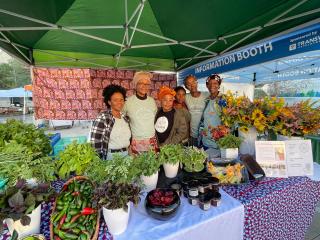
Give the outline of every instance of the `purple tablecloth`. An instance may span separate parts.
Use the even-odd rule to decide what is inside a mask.
[[[245,211],[244,234],[243,240],[251,239],[254,240],[266,240],[270,239],[275,240],[303,240],[306,232],[312,220],[317,202],[320,200],[320,182],[311,181],[308,177],[292,177],[287,179],[277,179],[266,178],[263,180],[242,185],[236,186],[226,186],[222,189],[233,197],[239,200],[244,206]],[[49,240],[49,220],[53,203],[46,203],[42,205],[41,233],[45,235]],[[103,218],[101,218],[100,225],[99,240],[105,240],[112,239],[112,235],[108,231]],[[6,230],[0,237],[0,240],[7,240],[10,236]],[[54,188],[60,189],[63,183],[57,181]]]
[[[255,182],[244,185],[223,187],[224,191],[240,201],[244,206],[245,213],[244,232],[244,240],[251,239],[256,240],[260,239],[267,240],[301,240],[305,239],[305,234],[312,221],[312,218],[315,212],[316,203],[320,200],[320,182],[311,181],[308,177],[292,177],[286,179],[272,178],[266,178],[258,182]]]

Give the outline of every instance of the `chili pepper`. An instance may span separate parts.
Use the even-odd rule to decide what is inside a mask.
[[[58,235],[60,238],[65,239],[63,238],[73,239],[77,239],[78,237],[77,235],[69,233],[59,230]]]
[[[77,225],[77,226],[81,231],[85,231],[86,230],[85,226],[84,226],[80,224]]]
[[[83,191],[85,188],[85,184],[81,184],[80,188],[80,192],[84,192]]]
[[[69,222],[70,223],[64,223],[66,224],[62,225],[61,229],[68,230],[66,229],[70,229],[76,227],[77,227],[78,224],[77,223],[73,223]]]
[[[61,210],[65,207],[63,205],[57,205],[57,210]]]
[[[77,192],[73,192],[72,195],[73,196],[79,196],[80,194],[80,192],[78,190]]]
[[[79,234],[81,230],[78,228],[72,228],[72,232],[78,235]]]
[[[90,239],[91,237],[90,233],[87,231],[81,231],[85,234],[86,234],[87,239]]]
[[[81,234],[80,236],[80,240],[87,240],[87,235],[85,234]]]
[[[69,212],[65,221],[67,223],[69,223],[72,218],[72,215],[70,215]]]
[[[87,205],[87,200],[85,200],[82,202],[82,206],[81,206],[83,210],[86,206],[87,208],[88,203]]]
[[[96,210],[88,207],[84,208],[81,212],[82,215],[90,215],[96,212]]]
[[[74,187],[74,183],[70,183],[68,186],[68,190],[71,191],[73,191]]]
[[[61,238],[57,236],[54,236],[54,239],[57,240],[61,240]]]
[[[64,204],[63,200],[61,199],[60,198],[57,202],[57,206],[63,206]]]
[[[74,223],[80,216],[81,218],[81,213],[78,214],[72,217],[72,218],[70,222],[70,223]]]
[[[73,216],[74,215],[78,214],[79,212],[80,211],[76,209],[72,209],[67,213]]]
[[[58,230],[60,230],[61,227],[65,221],[67,217],[67,216],[68,215],[64,214],[60,221],[58,226],[57,229]]]
[[[66,212],[68,208],[68,206],[65,206],[63,210],[53,219],[53,222],[56,222],[62,218],[60,217],[64,217],[63,216]]]

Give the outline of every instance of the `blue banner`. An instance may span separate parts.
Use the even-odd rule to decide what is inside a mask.
[[[318,50],[320,49],[320,23],[318,23],[313,25],[270,40],[265,41],[255,45],[251,45],[240,50],[236,51],[220,56],[212,58],[200,63],[182,70],[178,74],[178,84],[182,85],[184,78],[189,75],[193,75],[199,78],[203,78],[215,73],[222,73],[254,65],[273,60],[309,51]]]

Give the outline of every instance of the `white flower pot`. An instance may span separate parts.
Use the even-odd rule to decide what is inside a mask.
[[[173,178],[177,176],[178,171],[179,167],[179,162],[175,164],[165,163],[163,165],[165,173],[165,176],[169,178]]]
[[[277,140],[279,141],[294,140],[304,140],[304,139],[303,137],[291,136],[291,137],[278,134],[277,136]]]
[[[235,159],[238,158],[238,148],[228,148],[226,149],[220,149],[221,153],[221,158]]]
[[[126,229],[128,224],[130,212],[130,203],[128,203],[128,211],[125,211],[123,208],[111,210],[103,207],[103,213],[104,219],[107,225],[108,229],[111,234],[116,235],[123,233]]]
[[[257,138],[257,132],[255,128],[251,127],[247,133],[243,132],[239,130],[239,137],[243,138],[242,139],[242,142],[240,146],[239,151],[242,154],[246,154],[255,155],[255,142]]]
[[[21,220],[14,221],[13,219],[9,218],[8,218],[3,221],[7,224],[10,234],[12,235],[14,230],[16,230],[18,234],[18,237],[19,239],[29,235],[35,234],[39,234],[40,232],[41,212],[41,204],[29,214],[27,216],[31,217],[31,221],[29,225],[23,226],[20,221]]]
[[[149,192],[150,191],[156,188],[158,180],[158,170],[157,172],[150,176],[145,176],[143,175],[142,174],[141,179],[145,187],[145,191]]]

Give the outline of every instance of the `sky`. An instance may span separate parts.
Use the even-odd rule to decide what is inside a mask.
[[[6,63],[11,59],[13,58],[7,54],[7,53],[0,49],[0,65],[2,63]]]

